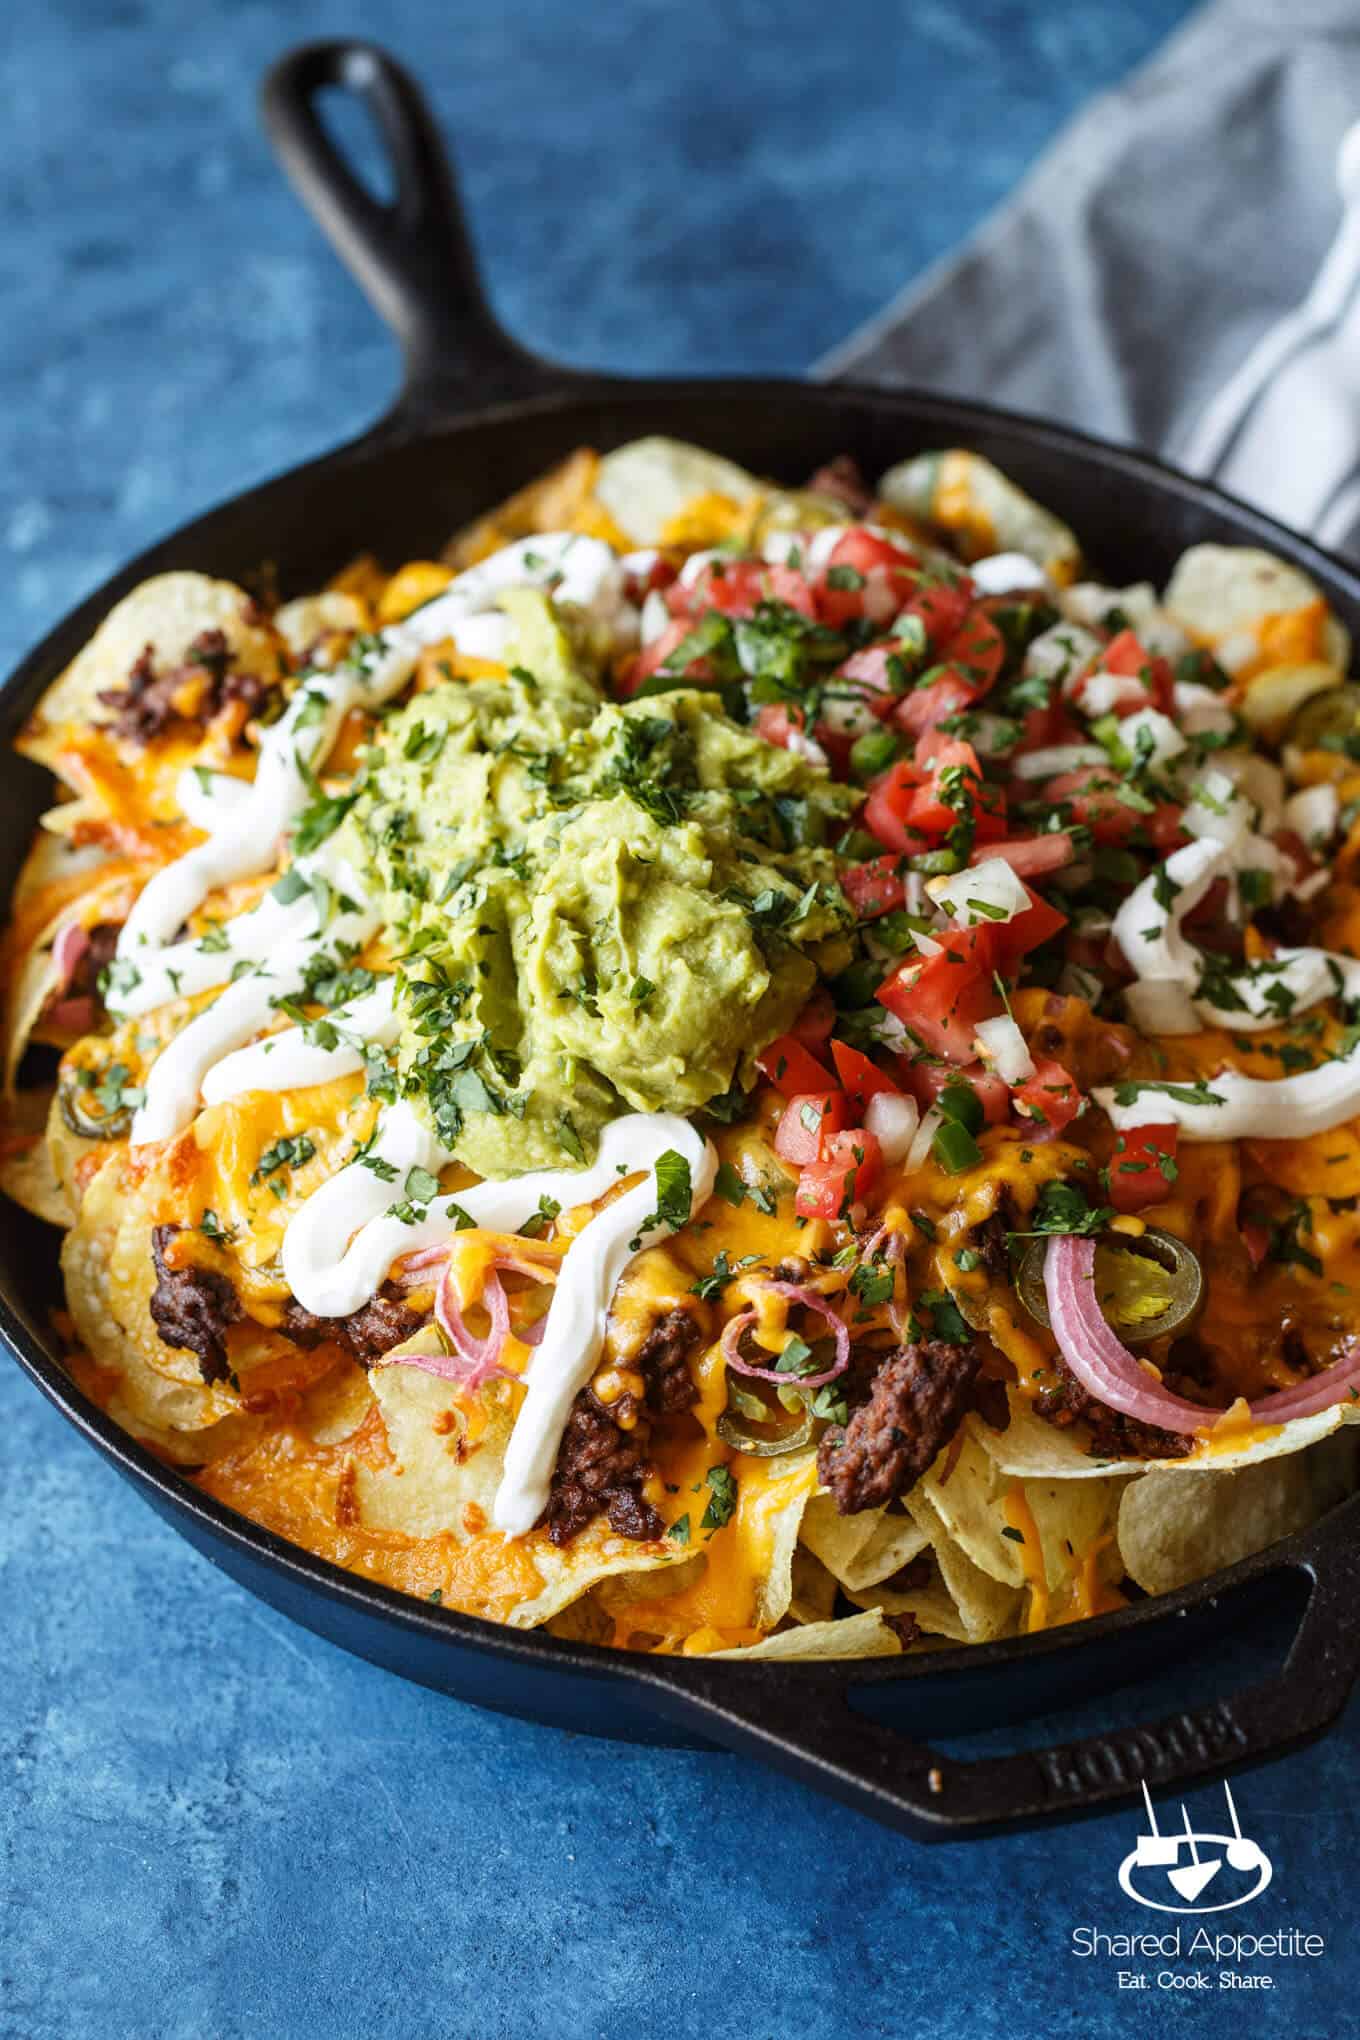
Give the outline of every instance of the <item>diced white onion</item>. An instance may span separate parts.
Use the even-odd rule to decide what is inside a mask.
[[[1094,744],[1073,743],[1039,748],[1016,757],[1012,762],[1011,770],[1016,777],[1029,780],[1040,780],[1089,766],[1106,766],[1109,762],[1102,748]]]
[[[1101,640],[1077,624],[1062,622],[1052,626],[1033,640],[1025,651],[1024,670],[1026,674],[1054,678],[1074,676],[1089,667],[1102,651]]]
[[[1233,782],[1226,774],[1212,769],[1192,789],[1193,797],[1184,810],[1181,819],[1183,828],[1190,836],[1214,839],[1229,847],[1237,843],[1251,830],[1253,815],[1251,804],[1239,794]]]
[[[1226,673],[1235,674],[1255,659],[1259,654],[1260,648],[1255,634],[1249,630],[1241,629],[1226,635],[1214,648],[1214,656],[1217,663]]]
[[[1009,1085],[1021,1084],[1035,1075],[1035,1067],[1029,1049],[1017,1024],[1009,1015],[1004,1014],[978,1022],[974,1031],[981,1053],[994,1067],[997,1074]]]
[[[892,1167],[903,1161],[909,1153],[920,1122],[919,1109],[915,1100],[905,1095],[883,1092],[874,1095],[866,1104],[864,1126],[878,1140],[885,1161]]]
[[[931,899],[960,926],[969,927],[985,922],[1008,922],[1031,908],[1032,902],[1023,883],[1003,858],[987,858],[959,873],[927,880],[925,888]]]
[[[1024,554],[1016,552],[1007,552],[986,557],[973,563],[968,570],[977,590],[983,595],[998,595],[1029,590],[1045,590],[1050,586],[1048,577],[1041,566]]]
[[[1328,843],[1338,828],[1340,816],[1340,799],[1336,785],[1320,784],[1301,789],[1289,797],[1284,804],[1283,817],[1285,825],[1296,832],[1310,848],[1318,848]]]
[[[1215,770],[1232,780],[1239,790],[1260,812],[1264,827],[1268,830],[1278,825],[1285,798],[1285,778],[1279,767],[1259,753],[1233,750],[1215,754]]]
[[[1140,709],[1124,719],[1120,731],[1120,740],[1135,757],[1155,767],[1165,765],[1188,749],[1187,741],[1171,719],[1160,711],[1150,707]]]
[[[663,595],[659,590],[650,590],[644,599],[640,619],[640,641],[645,645],[654,641],[666,631],[672,620]]]
[[[1079,707],[1085,715],[1094,718],[1129,709],[1137,710],[1148,701],[1148,691],[1138,676],[1114,674],[1097,668],[1097,670],[1064,686],[1065,693],[1079,695]]]
[[[914,1171],[922,1167],[929,1158],[934,1137],[944,1122],[943,1115],[937,1107],[932,1107],[920,1121],[918,1128],[905,1157],[905,1166],[908,1171]]]
[[[1180,727],[1189,736],[1212,733],[1225,733],[1233,729],[1235,719],[1232,711],[1214,690],[1200,683],[1179,681],[1174,684],[1173,699]]]

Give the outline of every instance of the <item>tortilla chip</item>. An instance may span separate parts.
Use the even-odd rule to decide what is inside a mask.
[[[120,689],[149,644],[159,668],[182,663],[192,642],[205,630],[221,630],[235,655],[238,670],[276,680],[279,670],[279,641],[271,627],[260,619],[252,598],[237,585],[192,572],[172,572],[153,577],[132,590],[106,617],[86,647],[47,690],[15,745],[22,754],[58,770],[64,730],[106,720],[108,712],[97,698],[102,691]]]
[[[1309,1452],[1267,1459],[1229,1471],[1199,1472],[1173,1482],[1149,1474],[1125,1484],[1118,1514],[1118,1546],[1128,1574],[1149,1594],[1168,1592],[1231,1565],[1312,1524],[1353,1490],[1357,1479],[1353,1438],[1338,1432]]]
[[[1002,471],[976,453],[958,449],[918,455],[887,470],[878,484],[877,494],[896,510],[949,533],[962,557],[969,562],[997,552],[1017,551],[1038,563],[1060,587],[1076,579],[1081,559],[1079,545],[1071,529],[1018,488]]]
[[[901,1654],[902,1644],[875,1609],[854,1616],[789,1628],[752,1645],[716,1651],[708,1654],[712,1659],[737,1660],[777,1659],[787,1661],[823,1661],[862,1658]]]

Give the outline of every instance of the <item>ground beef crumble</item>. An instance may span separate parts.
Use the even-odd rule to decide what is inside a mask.
[[[209,1384],[229,1378],[225,1341],[226,1330],[243,1315],[239,1299],[228,1277],[213,1270],[193,1267],[172,1268],[167,1265],[166,1250],[181,1228],[164,1223],[153,1228],[152,1247],[157,1280],[148,1307],[163,1343],[188,1350],[196,1355],[202,1380]]]
[[[809,479],[805,486],[809,491],[831,497],[844,504],[853,517],[862,518],[871,507],[873,498],[858,464],[851,455],[839,455],[818,469]]]
[[[687,1360],[700,1335],[697,1323],[688,1312],[675,1308],[658,1321],[641,1344],[632,1363],[644,1378],[645,1390],[641,1405],[631,1397],[605,1407],[588,1388],[580,1392],[573,1404],[559,1451],[548,1504],[542,1520],[554,1545],[565,1545],[601,1512],[616,1534],[641,1541],[662,1536],[665,1523],[639,1491],[649,1471],[647,1415],[674,1414],[691,1406],[699,1397]],[[614,1418],[626,1412],[636,1419],[631,1429],[623,1429]]]
[[[123,687],[100,690],[97,699],[114,714],[106,727],[125,740],[144,747],[161,734],[172,721],[182,718],[205,726],[229,701],[240,700],[252,715],[262,707],[274,684],[256,674],[232,671],[235,655],[223,631],[214,628],[201,631],[188,647],[183,662],[158,674],[153,645],[147,644],[132,667]]]
[[[151,1314],[163,1343],[191,1351],[197,1356],[202,1379],[209,1384],[229,1378],[226,1344],[226,1330],[247,1315],[227,1274],[193,1265],[178,1269],[167,1265],[167,1248],[181,1228],[166,1224],[153,1228],[152,1247],[157,1279],[150,1301]],[[429,1314],[416,1311],[388,1289],[345,1318],[323,1318],[312,1314],[292,1298],[286,1304],[280,1329],[298,1345],[308,1350],[331,1340],[365,1366],[404,1341],[428,1321]]]
[[[1109,1408],[1093,1397],[1057,1357],[1052,1364],[1056,1379],[1034,1399],[1035,1414],[1063,1429],[1082,1419],[1091,1431],[1091,1457],[1102,1459],[1140,1458],[1163,1459],[1185,1457],[1193,1448],[1194,1439],[1135,1420]],[[1206,1410],[1206,1420],[1211,1420],[1214,1412]]]
[[[906,1345],[888,1354],[877,1369],[867,1401],[852,1414],[847,1428],[833,1427],[824,1434],[818,1449],[818,1473],[844,1515],[883,1505],[906,1492],[929,1467],[969,1406],[982,1354],[976,1343],[961,1344],[927,1341]]]

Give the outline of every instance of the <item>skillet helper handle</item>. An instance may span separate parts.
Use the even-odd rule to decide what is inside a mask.
[[[571,378],[520,347],[498,324],[486,300],[449,160],[428,104],[408,72],[377,45],[340,38],[306,45],[288,53],[269,70],[261,89],[261,113],[271,144],[294,188],[370,301],[402,343],[406,379],[395,419],[413,429],[458,412],[546,392]],[[382,140],[396,191],[390,203],[375,197],[361,181],[320,119],[319,99],[328,89],[347,93],[367,107]]]
[[[851,1690],[872,1693],[872,1683],[846,1678],[847,1667],[654,1659],[645,1673],[657,1709],[712,1739],[770,1763],[853,1808],[922,1840],[960,1839],[1042,1819],[1071,1818],[1131,1799],[1146,1782],[1161,1790],[1262,1760],[1319,1734],[1340,1712],[1360,1671],[1360,1625],[1353,1616],[1354,1549],[1303,1555],[1288,1568],[1312,1580],[1308,1604],[1285,1663],[1275,1676],[1222,1699],[1131,1728],[1002,1756],[959,1761],[914,1741],[850,1704]],[[1168,1655],[1177,1650],[1174,1626],[1167,1622]],[[1261,1571],[1280,1572],[1278,1560]]]

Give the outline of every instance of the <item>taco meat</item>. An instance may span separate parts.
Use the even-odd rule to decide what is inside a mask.
[[[930,1341],[907,1345],[888,1355],[878,1369],[867,1402],[853,1414],[847,1428],[834,1427],[825,1433],[818,1449],[818,1473],[831,1492],[839,1513],[845,1515],[884,1505],[907,1491],[934,1460],[968,1406],[981,1358],[979,1346]]]
[[[152,644],[147,644],[132,667],[124,687],[99,691],[98,700],[114,713],[108,727],[116,736],[142,747],[159,737],[173,720],[185,719],[205,726],[229,701],[243,701],[251,714],[257,712],[271,690],[269,683],[257,674],[231,671],[236,655],[221,629],[206,629],[191,642],[184,663],[158,674]]]
[[[229,1371],[224,1338],[228,1327],[242,1318],[242,1306],[227,1276],[213,1270],[195,1267],[173,1268],[167,1264],[166,1249],[182,1228],[162,1223],[152,1230],[152,1248],[157,1281],[149,1301],[150,1312],[164,1344],[189,1350],[197,1356],[202,1380],[208,1384],[228,1379]]]

